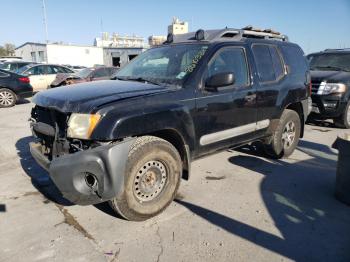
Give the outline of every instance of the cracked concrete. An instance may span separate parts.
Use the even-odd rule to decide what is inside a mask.
[[[278,161],[268,160],[246,150],[224,152],[193,162],[191,181],[182,181],[177,199],[161,215],[144,222],[130,222],[117,218],[112,212],[108,205],[84,206],[72,205],[62,199],[44,171],[33,162],[28,150],[30,132],[27,121],[31,104],[22,104],[13,108],[0,110],[0,234],[0,261],[146,261],[191,261],[324,261],[350,261],[350,208],[333,198],[337,154],[330,146],[338,134],[345,131],[333,127],[307,126],[305,138],[290,159]]]

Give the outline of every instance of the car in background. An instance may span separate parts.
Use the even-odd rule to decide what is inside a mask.
[[[114,67],[108,67],[102,66],[104,67],[90,68],[86,68],[78,72],[70,74],[57,74],[56,78],[49,87],[54,88],[60,86],[92,81],[105,80],[111,79],[112,76],[117,72],[118,68]]]
[[[5,62],[1,64],[0,65],[0,69],[7,70],[7,71],[11,71],[15,72],[16,71],[22,67],[27,66],[25,65],[33,64],[32,62],[18,61],[13,61],[9,62]]]
[[[58,65],[50,64],[31,64],[24,67],[23,67],[16,71],[17,73],[28,76],[30,80],[30,82],[33,87],[34,92],[36,92],[47,89],[56,78],[56,75],[61,73],[68,74],[72,74],[75,72],[74,71],[66,67]]]
[[[0,69],[0,108],[11,107],[15,105],[18,100],[32,96],[33,92],[33,88],[30,84],[30,80],[29,77],[17,74],[13,72]]]
[[[333,119],[336,126],[344,128],[350,128],[350,49],[327,49],[324,51],[307,55],[310,64],[312,85],[312,112],[310,116],[311,119]]]
[[[12,56],[1,56],[0,59],[0,63],[15,61],[19,61],[22,60],[22,57]]]

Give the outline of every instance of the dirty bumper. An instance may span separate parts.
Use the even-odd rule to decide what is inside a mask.
[[[124,175],[129,149],[135,139],[128,139],[119,143],[100,146],[96,148],[83,151],[58,157],[50,161],[47,158],[42,152],[41,144],[37,143],[30,143],[30,150],[33,157],[39,165],[48,171],[51,178],[64,197],[75,204],[84,205],[96,204],[116,197],[120,197],[124,188]]]

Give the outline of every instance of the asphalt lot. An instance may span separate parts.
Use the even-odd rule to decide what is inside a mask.
[[[0,109],[0,261],[270,261],[350,261],[350,207],[339,202],[333,197],[336,167],[337,151],[330,148],[337,135],[345,131],[325,124],[307,125],[304,139],[300,143],[299,149],[287,160],[267,160],[252,148],[247,147],[238,151],[226,151],[197,161],[192,164],[192,178],[182,182],[178,198],[164,213],[145,222],[129,222],[116,217],[106,204],[94,206],[75,206],[62,199],[44,171],[31,158],[27,145],[31,139],[27,120],[32,104],[25,103],[9,109]]]

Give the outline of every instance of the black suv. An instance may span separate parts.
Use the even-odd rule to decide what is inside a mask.
[[[48,171],[53,181],[67,199],[74,203],[83,205],[99,203],[108,200],[113,209],[129,220],[143,220],[158,214],[170,204],[176,194],[181,178],[189,179],[191,161],[208,154],[256,141],[263,142],[268,152],[275,157],[290,156],[304,132],[304,122],[309,112],[310,80],[307,61],[298,45],[288,42],[287,37],[269,30],[257,31],[252,28],[202,31],[175,36],[170,34],[164,44],[144,52],[119,71],[113,80],[77,84],[74,88],[64,87],[38,93],[33,100],[36,105],[33,109],[31,126],[38,143],[30,143],[31,153],[38,163]]]
[[[314,53],[308,55],[310,65],[312,81],[312,113],[309,118],[317,119],[333,119],[335,124],[340,127],[350,128],[350,49],[329,49],[322,52]]]

